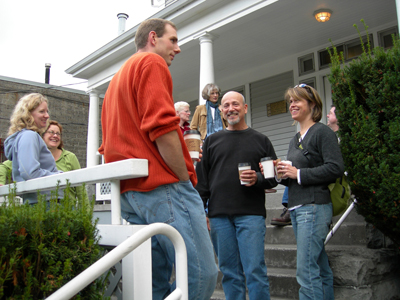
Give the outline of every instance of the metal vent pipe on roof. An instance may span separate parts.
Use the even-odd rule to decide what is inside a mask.
[[[50,72],[51,64],[49,63],[45,63],[45,83],[48,84],[49,84],[50,80]]]
[[[119,20],[118,31],[118,35],[120,35],[125,31],[126,19],[129,17],[128,14],[123,13],[119,13],[118,15],[117,13],[117,16]]]

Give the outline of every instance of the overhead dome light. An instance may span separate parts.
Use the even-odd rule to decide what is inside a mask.
[[[318,22],[325,22],[329,20],[331,16],[332,12],[332,10],[328,9],[321,9],[316,11],[315,10],[314,15],[315,17]]]

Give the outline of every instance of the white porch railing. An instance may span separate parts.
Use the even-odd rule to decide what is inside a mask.
[[[152,236],[158,234],[166,235],[172,242],[175,248],[176,262],[176,289],[165,299],[172,300],[188,300],[187,262],[186,247],[183,239],[176,229],[169,225],[161,223],[156,223],[145,226],[123,242],[102,258],[62,287],[45,300],[65,300],[69,299],[75,295],[85,287],[96,279]],[[151,280],[149,286],[149,281],[142,282],[141,286],[137,286],[129,297],[123,299],[142,299],[140,300],[152,299],[152,295]],[[148,274],[145,269],[140,269],[138,275],[142,278]],[[115,233],[117,233],[116,225],[106,225]],[[122,227],[143,227],[141,226],[119,225]],[[139,257],[142,261],[145,258],[139,255]],[[151,263],[146,265],[151,268]],[[126,281],[125,283],[123,289],[125,290]],[[143,284],[145,285],[146,289],[143,288]]]
[[[171,226],[164,224],[154,224],[145,226],[133,225],[121,225],[120,188],[120,180],[148,176],[148,161],[144,159],[129,159],[126,160],[68,172],[17,183],[17,195],[29,192],[42,191],[54,189],[57,184],[62,188],[69,182],[71,187],[77,186],[83,183],[90,184],[102,182],[111,182],[111,213],[112,225],[97,225],[101,236],[100,244],[106,246],[118,246],[101,259],[61,288],[46,299],[68,299],[77,293],[96,278],[100,276],[122,258],[123,279],[124,278],[123,299],[138,299],[143,300],[152,299],[151,268],[151,244],[150,237],[157,234],[163,234],[170,238],[176,250],[176,290],[166,299],[173,300],[177,299],[188,300],[187,259],[186,248],[183,240],[179,233]],[[6,196],[9,192],[9,185],[0,186],[0,196]]]

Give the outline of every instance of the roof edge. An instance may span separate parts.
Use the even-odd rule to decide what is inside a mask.
[[[140,24],[138,24],[117,37],[94,52],[81,60],[64,71],[68,74],[73,74],[87,65],[91,63],[111,50],[128,41],[129,40],[134,39],[137,30]],[[179,0],[169,5],[155,14],[149,17],[148,19],[153,18],[159,18],[166,19],[175,12],[193,2],[199,1],[197,0]]]

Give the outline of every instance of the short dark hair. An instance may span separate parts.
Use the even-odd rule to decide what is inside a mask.
[[[168,20],[161,19],[157,18],[152,18],[154,19],[149,19],[142,22],[137,30],[135,37],[135,42],[137,51],[138,50],[144,48],[146,45],[148,40],[148,36],[151,31],[153,31],[156,33],[157,37],[161,37],[163,36],[165,32],[165,28],[167,24],[171,25],[175,30],[177,29],[174,23]]]

